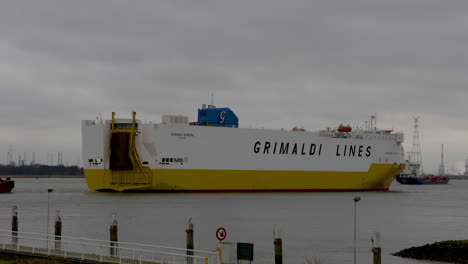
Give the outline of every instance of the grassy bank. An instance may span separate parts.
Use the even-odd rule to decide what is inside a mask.
[[[392,255],[401,257],[406,258],[411,258],[421,260],[427,260],[448,262],[464,264],[468,264],[468,240],[448,240],[425,245],[417,247],[408,248],[392,254]]]
[[[0,253],[0,264],[72,264],[72,262],[57,260],[31,257],[25,256],[21,256],[10,254]]]
[[[0,178],[7,178],[7,177],[12,179],[19,178],[39,178],[37,179],[46,178],[84,178],[84,175],[0,175]]]

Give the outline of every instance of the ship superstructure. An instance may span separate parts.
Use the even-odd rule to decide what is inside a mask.
[[[173,115],[163,115],[161,123],[144,123],[136,119],[136,113],[129,119],[118,119],[112,113],[112,119],[101,123],[93,120],[82,120],[84,173],[90,190],[136,191],[140,190],[196,192],[245,191],[324,191],[387,190],[393,180],[404,169],[403,133],[396,133],[390,130],[379,130],[375,128],[360,130],[354,130],[347,126],[313,132],[297,129],[293,131],[242,128],[238,127],[238,118],[230,108],[218,108],[210,104],[198,110],[198,121],[189,123],[187,116]]]

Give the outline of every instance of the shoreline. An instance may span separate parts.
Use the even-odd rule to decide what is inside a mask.
[[[445,240],[426,245],[407,248],[390,255],[406,258],[421,260],[438,261],[454,263],[464,264],[468,263],[468,240]]]
[[[84,175],[0,175],[0,178],[7,178],[7,177],[12,179],[17,178],[56,178],[84,178]]]

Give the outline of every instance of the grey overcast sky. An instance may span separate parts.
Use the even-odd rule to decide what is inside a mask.
[[[412,0],[211,0],[135,0],[56,0],[3,1],[0,5],[0,109],[1,113],[0,142],[0,162],[5,163],[9,145],[13,144],[15,159],[25,152],[28,163],[34,151],[37,162],[45,163],[49,154],[61,151],[65,162],[76,164],[81,157],[81,119],[95,119],[99,112],[106,120],[113,110],[125,118],[135,109],[140,119],[159,122],[162,114],[183,114],[195,121],[197,107],[210,102],[213,91],[216,106],[229,106],[237,113],[242,127],[285,129],[300,126],[313,130],[336,126],[342,123],[361,127],[371,114],[377,114],[379,127],[404,131],[406,136],[405,148],[411,150],[413,116],[420,116],[420,137],[425,172],[435,172],[440,162],[440,145],[444,143],[446,151],[446,167],[462,170],[468,154],[468,1]]]

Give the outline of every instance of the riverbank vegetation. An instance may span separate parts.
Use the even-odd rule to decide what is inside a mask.
[[[449,240],[447,241],[436,242],[432,244],[428,244],[421,246],[408,248],[392,254],[392,255],[401,257],[406,258],[411,258],[421,260],[426,260],[447,262],[464,264],[468,264],[468,240]]]
[[[72,264],[72,262],[68,261],[57,260],[41,258],[36,258],[28,256],[21,256],[10,254],[0,253],[0,264]]]
[[[54,166],[38,164],[31,165],[24,165],[20,166],[8,165],[0,165],[0,176],[5,175],[12,175],[10,176],[20,175],[70,175],[68,176],[74,175],[78,176],[79,175],[83,175],[83,169],[77,166],[70,166],[58,165]]]

